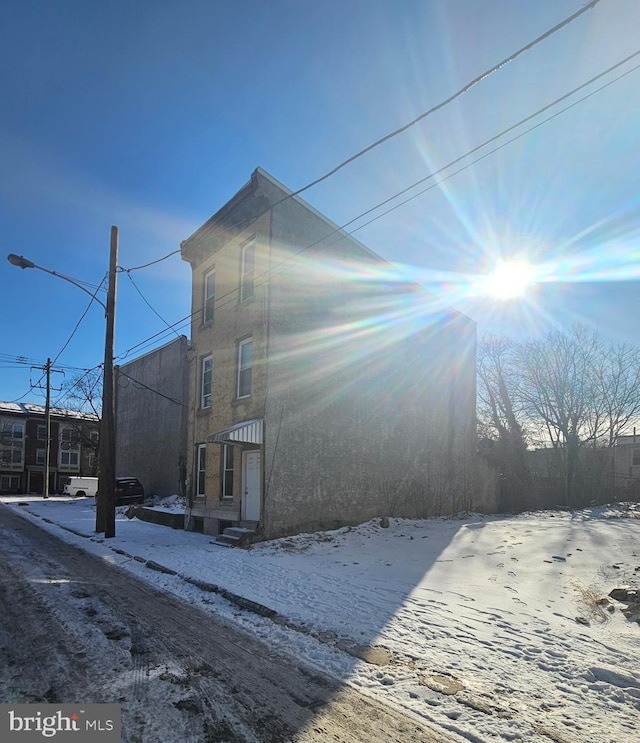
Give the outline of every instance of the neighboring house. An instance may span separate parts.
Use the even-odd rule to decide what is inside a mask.
[[[184,336],[180,336],[173,341],[116,369],[116,475],[136,476],[142,482],[147,495],[161,495],[184,494],[186,467],[188,388],[188,339]]]
[[[614,474],[615,487],[632,487],[636,489],[640,486],[640,435],[636,435],[634,427],[634,434],[622,435],[617,438],[616,443],[612,449],[612,467]]]
[[[0,402],[0,493],[43,493],[47,436],[45,410],[44,406],[24,403]],[[61,492],[69,476],[97,476],[97,453],[99,437],[99,421],[97,416],[59,408],[52,408],[50,414],[50,446],[49,489],[50,493]]]
[[[182,256],[192,267],[192,347],[188,441],[189,505],[186,516],[187,528],[217,534],[231,525],[256,529],[266,538],[304,531],[358,523],[379,515],[420,517],[472,508],[475,455],[475,323],[459,312],[439,305],[420,287],[402,280],[395,268],[347,234],[259,168],[246,185],[206,223],[181,245]]]

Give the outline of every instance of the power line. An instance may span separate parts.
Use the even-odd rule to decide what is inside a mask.
[[[333,175],[344,167],[380,145],[410,128],[463,95],[482,81],[496,72],[538,44],[566,26],[588,11],[594,8],[601,0],[593,0],[582,8],[527,44],[472,80],[456,92],[450,96],[418,116],[411,121],[386,135],[342,162],[330,171],[291,195],[295,196],[318,184]]]
[[[180,335],[155,309],[145,297],[133,279],[130,272],[128,270],[127,275],[132,284],[139,295],[152,312],[171,330],[180,338]]]
[[[546,105],[448,163],[437,170],[368,209],[325,235],[320,239],[295,252],[257,277],[256,286],[261,286],[265,280],[258,283],[258,279],[265,279],[288,261],[315,247],[337,233],[343,232],[345,228],[428,180],[429,180],[510,132],[561,102],[639,55],[640,49]],[[640,64],[630,69],[558,112],[461,168],[440,180],[446,180],[461,172],[553,119],[584,101],[640,68]],[[346,234],[352,234],[437,186],[434,184],[384,212]],[[239,289],[235,288],[216,298],[215,309],[219,309],[232,302]],[[118,356],[123,359],[132,351],[148,344],[168,331],[162,330],[128,349]],[[175,333],[175,328],[190,320],[203,310],[199,308],[190,314],[168,326]]]
[[[418,123],[459,98],[480,83],[540,43],[556,33],[596,6],[602,0],[592,0],[583,7],[537,37],[473,79],[454,93],[407,123],[380,138],[341,162],[319,177],[297,190],[285,196],[272,204],[257,215],[256,220],[283,202],[301,194],[329,178],[345,167],[384,143],[413,127]],[[162,257],[141,265],[130,268],[120,268],[120,270],[129,272],[146,268],[161,262],[181,252],[178,248]],[[233,227],[242,226],[241,222]]]
[[[174,398],[172,398],[157,390],[135,379],[124,372],[118,367],[118,376],[124,376],[128,380],[129,380],[139,389],[144,389],[149,391],[175,404],[185,408],[189,406]]]
[[[588,94],[538,123],[521,133],[498,146],[455,171],[449,174],[436,183],[422,190],[354,229],[348,234],[352,234],[409,202],[421,195],[435,188],[442,182],[449,179],[533,131],[590,98],[631,73],[640,69],[640,65],[637,65]],[[370,211],[374,210],[421,183],[442,172],[438,170],[427,178],[422,179],[401,192],[374,207]],[[370,212],[365,212],[343,226],[347,226],[363,216]],[[532,117],[528,117],[515,127],[519,125]],[[638,56],[639,51],[631,56]],[[458,160],[444,167],[449,167]],[[483,146],[493,140],[486,141]]]
[[[52,363],[55,364],[60,356],[68,346],[73,338],[79,327],[89,310],[95,299],[98,292],[102,286],[107,276],[105,275],[95,291],[89,302],[89,303],[77,322],[71,334],[55,358]]]
[[[80,386],[84,380],[93,372],[101,368],[102,364],[98,364],[88,369],[83,369],[84,373],[79,377],[75,381],[69,388],[61,390],[61,394],[56,399],[53,404],[56,406],[67,397],[69,397],[75,388]],[[96,377],[89,391],[90,394],[95,388],[100,380],[100,378]]]
[[[417,181],[334,229],[318,240],[291,254],[277,264],[263,272],[258,278],[267,277],[287,262],[305,252],[319,245],[334,235],[343,232],[345,228],[362,218],[411,190],[422,183],[433,178],[508,133],[543,113],[634,58],[640,55],[640,49],[620,61],[546,105],[473,148],[427,176]],[[448,178],[466,169],[472,165],[543,124],[587,99],[639,68],[634,67],[566,108],[506,143],[453,173]],[[232,297],[238,292],[238,288],[234,287],[225,294],[216,299],[215,310],[225,306],[230,302],[217,302]],[[425,192],[425,190],[365,223],[369,224]],[[352,234],[367,225],[362,225],[346,234]],[[262,285],[263,281],[259,284],[256,280],[256,286]]]

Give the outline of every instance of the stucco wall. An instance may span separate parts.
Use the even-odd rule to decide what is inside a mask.
[[[148,495],[169,495],[183,492],[186,458],[188,408],[187,337],[181,336],[174,341],[120,367],[116,379],[116,463],[117,475],[135,476],[141,480]]]
[[[358,522],[383,514],[418,518],[472,507],[475,452],[475,323],[457,312],[435,311],[428,297],[415,286],[397,281],[390,267],[347,238],[334,234],[322,243],[324,249],[303,252],[272,279],[270,292],[268,390],[265,420],[265,534],[269,536]],[[316,243],[331,230],[325,222],[292,200],[276,207],[271,221],[274,245],[298,244],[303,247]]]

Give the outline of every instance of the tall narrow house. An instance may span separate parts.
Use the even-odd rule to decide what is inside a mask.
[[[401,280],[395,268],[339,228],[259,168],[244,187],[181,246],[183,259],[191,263],[193,279],[188,441],[189,502],[187,528],[217,535],[230,527],[245,527],[267,538],[365,521],[380,515],[422,517],[469,508],[475,445],[475,324],[457,310],[437,308],[420,286]]]

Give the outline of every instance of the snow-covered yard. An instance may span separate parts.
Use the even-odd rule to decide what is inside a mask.
[[[640,709],[640,624],[622,613],[629,603],[603,600],[615,586],[640,584],[640,505],[624,504],[577,512],[551,512],[499,517],[469,516],[421,521],[393,520],[386,529],[376,520],[354,528],[287,538],[245,549],[226,549],[213,544],[211,537],[127,519],[118,508],[117,537],[106,541],[93,533],[95,513],[93,501],[25,496],[1,500],[66,539],[205,609],[217,612],[294,656],[453,733],[462,740],[480,742],[521,740],[533,743],[618,743],[636,739]],[[272,620],[241,609],[221,596],[185,581],[184,576],[213,584],[278,612]],[[148,560],[177,572],[173,575],[149,569]]]

